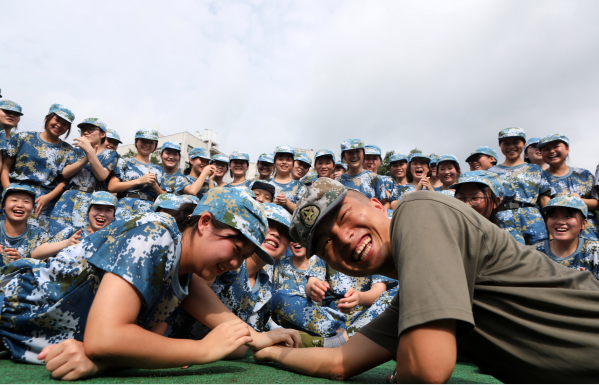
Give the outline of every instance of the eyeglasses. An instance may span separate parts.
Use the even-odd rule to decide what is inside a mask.
[[[92,133],[98,130],[99,130],[99,128],[92,126],[85,127],[85,126],[80,128],[80,132],[83,134],[88,133]]]
[[[467,197],[463,196],[459,195],[461,196],[456,196],[454,197],[462,202],[467,203],[468,203],[473,207],[477,206],[483,202],[485,198],[484,196],[476,195],[471,196]]]

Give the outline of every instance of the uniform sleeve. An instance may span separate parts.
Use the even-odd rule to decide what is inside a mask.
[[[115,151],[111,151],[109,155],[102,159],[101,163],[103,167],[112,172],[116,170],[118,162],[120,158],[117,152]]]
[[[115,175],[120,181],[124,181],[123,178],[124,178],[127,166],[127,158],[122,157],[118,159],[116,168],[115,169]]]
[[[552,197],[553,197],[557,194],[555,190],[551,185],[547,179],[544,172],[541,172],[540,184],[539,191],[539,195],[546,195]]]
[[[116,274],[135,287],[142,295],[147,305],[153,303],[159,299],[166,280],[175,269],[175,241],[166,226],[156,222],[145,222],[133,227],[114,237],[107,237],[104,231],[95,233],[89,236],[85,241],[91,249],[93,254],[88,259],[89,263],[104,271]]]
[[[166,190],[165,186],[166,182],[166,178],[164,176],[164,172],[161,170],[156,169],[155,175],[156,173],[157,183],[161,188],[161,189]]]
[[[50,237],[48,233],[48,238],[45,242],[51,243],[55,243],[63,241],[70,238],[78,230],[71,226],[69,226],[63,229],[52,237]]]
[[[326,278],[326,272],[327,266],[326,262],[319,257],[315,256],[314,258],[311,258],[310,262],[305,274],[306,278],[313,277],[317,278],[323,282]]]
[[[385,283],[389,281],[390,281],[394,280],[385,276],[379,275],[372,275],[371,278],[371,285],[373,285],[377,283],[381,283],[381,282]]]
[[[307,190],[305,185],[304,184],[300,184],[297,191],[296,196],[296,204],[299,200],[301,196],[302,197]]]
[[[599,242],[588,240],[585,241],[584,250],[583,260],[580,264],[588,268],[596,279],[599,279]]]
[[[182,176],[180,176],[176,178],[176,182],[174,188],[174,193],[180,195],[184,194],[183,189],[191,184],[186,177]]]
[[[10,157],[16,157],[17,155],[20,151],[24,141],[23,141],[22,137],[23,133],[19,133],[17,134],[12,136],[7,145],[7,155]]]
[[[597,182],[595,176],[593,176],[589,171],[589,178],[591,181],[591,187],[590,198],[599,200],[599,192],[597,186],[596,187]]]
[[[72,164],[87,156],[86,155],[84,151],[78,148],[73,148],[71,152],[67,155],[66,165]]]
[[[389,203],[399,199],[399,186],[396,184],[395,183],[390,193],[390,195],[388,199]]]
[[[7,149],[7,144],[6,133],[4,129],[2,124],[0,122],[0,152],[2,151],[6,151]]]

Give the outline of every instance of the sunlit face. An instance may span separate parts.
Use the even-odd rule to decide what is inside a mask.
[[[278,174],[288,175],[291,171],[294,163],[292,155],[287,153],[280,153],[275,155],[275,166]]]
[[[481,154],[476,154],[471,157],[469,163],[470,167],[470,171],[482,170],[486,170],[492,167],[496,161],[495,157],[485,155]]]
[[[54,115],[48,122],[48,117],[44,120],[47,122],[45,130],[47,134],[53,137],[57,138],[67,132],[71,125],[68,121],[56,115]]]
[[[525,158],[529,159],[531,163],[537,164],[541,164],[544,163],[541,151],[537,146],[533,144],[527,147],[525,153]]]
[[[309,164],[305,162],[297,160],[294,161],[294,166],[292,172],[292,177],[297,180],[301,179],[301,178],[307,174],[310,168]]]
[[[81,136],[86,137],[92,146],[98,146],[101,144],[101,140],[107,135],[101,129],[93,125],[89,124],[85,124],[80,127]]]
[[[260,179],[269,179],[274,169],[274,165],[275,164],[262,161],[258,161],[260,162],[257,162],[257,170],[260,176]]]
[[[564,143],[560,141],[554,141],[556,142],[551,142],[541,148],[542,157],[543,161],[551,166],[558,165],[562,164],[566,159],[569,154],[569,147]]]
[[[247,161],[238,159],[235,159],[230,162],[230,169],[234,176],[245,176],[246,173],[248,168],[248,163]]]
[[[161,159],[165,170],[174,170],[179,168],[180,155],[180,151],[173,149],[168,148],[163,150],[161,154]]]
[[[363,167],[365,169],[375,173],[377,173],[381,163],[380,160],[380,156],[376,155],[365,155]]]
[[[335,179],[344,174],[345,173],[345,169],[341,166],[336,165],[334,170],[333,173],[333,177],[331,178]]]
[[[283,256],[289,244],[289,239],[288,230],[285,226],[278,222],[270,219],[268,219],[268,232],[262,245],[262,248],[267,251],[270,256],[275,260],[277,260]]]
[[[192,250],[191,265],[192,272],[198,275],[207,281],[211,281],[224,272],[238,269],[242,264],[244,260],[248,258],[254,253],[256,246],[238,231],[232,228],[222,229],[217,229],[212,226],[210,219],[211,214],[203,214],[198,223],[198,231],[194,236],[189,246]]]
[[[429,163],[423,160],[417,158],[410,161],[410,168],[412,176],[414,182],[417,183],[425,176],[430,172]]]
[[[390,168],[391,174],[395,179],[397,181],[401,180],[406,177],[407,173],[407,161],[403,160],[399,160],[401,161],[395,161],[390,164]]]
[[[486,196],[480,184],[476,183],[463,183],[456,191],[455,198],[463,202],[471,207],[485,218],[490,219],[492,212],[500,204],[500,198],[496,197],[495,201],[491,202]]]
[[[24,192],[16,191],[6,195],[4,200],[4,204],[3,208],[6,214],[8,220],[14,223],[25,223],[33,211],[35,200],[32,195]]]
[[[351,276],[365,276],[380,273],[381,268],[392,254],[390,243],[390,221],[387,216],[386,210],[377,200],[371,200],[368,204],[348,193],[340,205],[329,213],[316,228],[314,242],[314,249],[317,255],[324,260],[336,270]]]
[[[0,124],[1,124],[6,128],[11,128],[11,129],[17,126],[20,121],[21,117],[21,115],[16,112],[10,110],[6,110],[0,109]]]
[[[555,241],[571,241],[577,237],[587,226],[587,220],[583,218],[578,210],[569,210],[565,207],[557,207],[547,218],[547,229]]]
[[[325,156],[319,156],[315,161],[315,170],[319,178],[320,177],[331,177],[333,172],[335,168],[335,164],[331,156],[323,155]]]
[[[216,161],[212,163],[215,167],[216,171],[215,173],[216,177],[223,177],[228,170],[228,165],[226,162]]]
[[[292,253],[294,257],[301,258],[305,258],[306,256],[306,248],[302,247],[301,244],[294,242],[290,242],[290,248]]]
[[[137,149],[139,154],[145,156],[149,156],[153,153],[156,148],[158,142],[153,140],[139,138],[135,140],[135,144],[136,148]]]
[[[438,175],[440,180],[444,186],[450,186],[456,182],[458,176],[458,172],[453,162],[451,161],[444,161],[438,164]]]
[[[110,138],[106,138],[106,140],[104,144],[104,148],[107,149],[116,150],[118,147],[120,143],[115,139]]]
[[[352,150],[347,150],[342,153],[342,158],[347,164],[349,169],[355,170],[361,168],[364,161],[364,149],[350,149]]]
[[[256,196],[256,200],[260,203],[271,203],[273,198],[272,194],[268,191],[263,189],[254,188],[252,190]]]
[[[510,137],[501,140],[499,144],[502,152],[507,160],[517,160],[520,156],[523,151],[525,145],[525,141],[519,137]]]
[[[201,157],[197,157],[190,160],[190,165],[195,174],[199,176],[202,172],[205,167],[208,166],[210,161],[208,159]],[[217,172],[218,174],[218,169]]]
[[[88,216],[90,223],[91,232],[95,232],[109,225],[114,219],[115,207],[108,205],[101,205],[95,204],[90,207]]]

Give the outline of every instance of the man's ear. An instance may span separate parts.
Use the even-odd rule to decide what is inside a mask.
[[[386,214],[386,209],[384,206],[379,200],[375,198],[371,198],[370,201],[370,205],[379,211]]]

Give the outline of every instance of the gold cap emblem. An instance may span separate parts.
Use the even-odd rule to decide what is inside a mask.
[[[300,212],[302,221],[306,227],[307,227],[311,228],[314,224],[319,216],[320,212],[320,210],[317,206],[313,205],[310,205],[303,208],[302,208]]]

